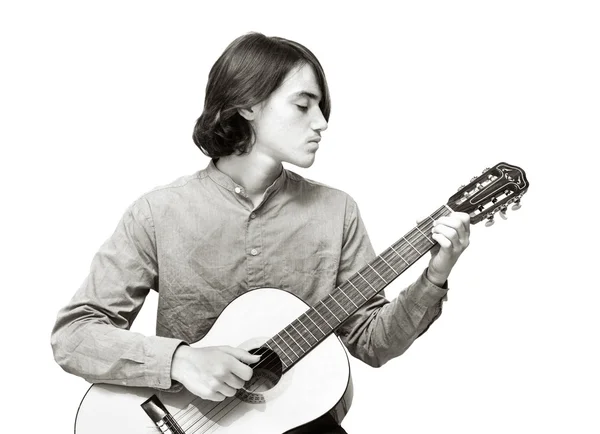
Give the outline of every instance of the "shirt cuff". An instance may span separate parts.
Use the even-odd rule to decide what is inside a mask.
[[[411,287],[409,291],[410,297],[417,304],[427,308],[431,307],[437,304],[442,300],[447,300],[447,293],[449,289],[447,280],[442,287],[436,285],[427,279],[427,267]]]
[[[183,386],[179,383],[171,379],[171,368],[173,356],[177,348],[183,344],[188,345],[183,340],[154,336],[148,337],[149,341],[148,350],[147,354],[148,358],[148,362],[146,375],[149,380],[149,386],[158,389],[170,389],[170,391],[179,391]]]

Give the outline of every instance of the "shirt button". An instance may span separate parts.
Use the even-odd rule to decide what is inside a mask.
[[[241,194],[241,189],[240,187],[236,187],[235,186],[234,191],[239,194],[240,192]]]
[[[251,213],[250,216],[251,220],[252,219],[256,218],[256,214],[255,213]]]
[[[256,249],[252,249],[250,253],[254,256],[256,256],[258,254],[258,250]]]

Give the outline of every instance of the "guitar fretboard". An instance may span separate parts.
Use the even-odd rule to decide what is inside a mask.
[[[425,254],[436,244],[430,236],[434,220],[451,213],[451,209],[445,205],[422,221],[413,229],[356,273],[270,339],[263,346],[277,353],[282,363],[283,372],[287,371],[304,356],[331,334],[347,319]]]

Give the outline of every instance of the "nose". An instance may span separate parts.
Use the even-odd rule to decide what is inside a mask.
[[[328,127],[328,123],[324,116],[323,115],[321,110],[318,106],[314,106],[316,107],[315,114],[312,119],[311,122],[311,128],[316,131],[325,131]]]

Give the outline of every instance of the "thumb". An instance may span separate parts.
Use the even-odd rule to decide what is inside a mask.
[[[258,362],[260,359],[260,355],[254,355],[245,350],[241,348],[236,348],[229,346],[225,346],[220,348],[225,352],[231,355],[241,361],[247,364],[254,363]]]

